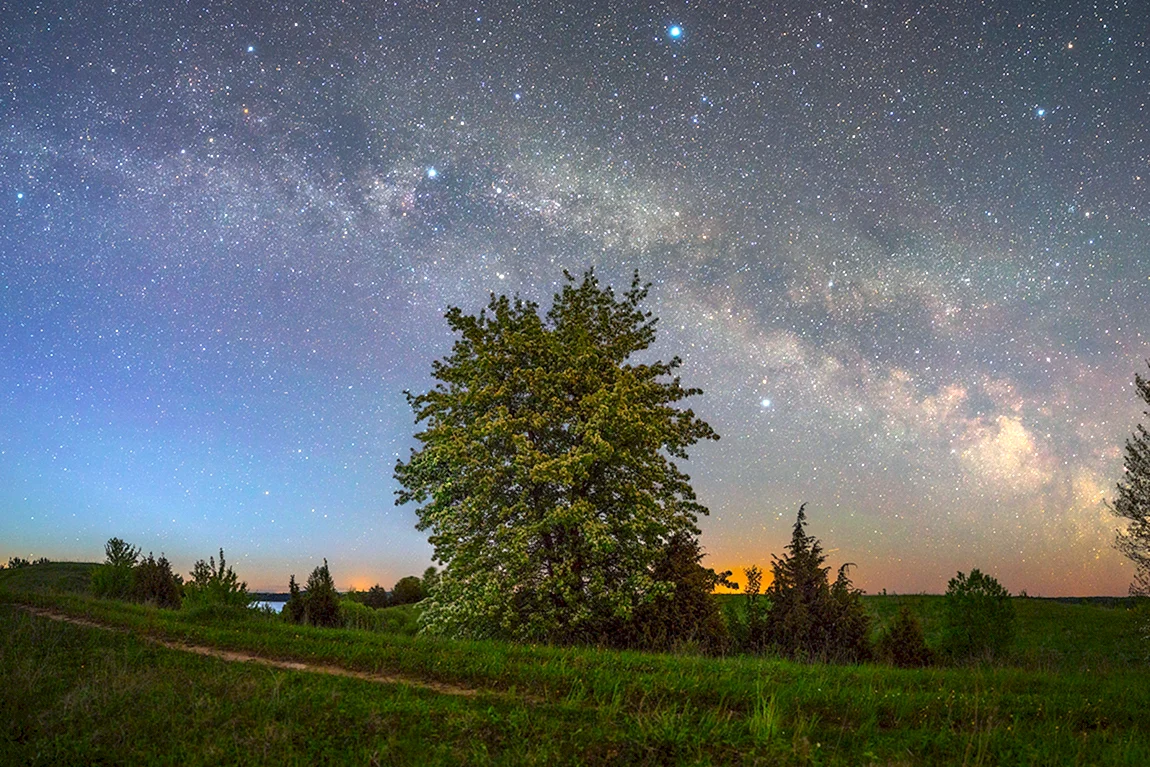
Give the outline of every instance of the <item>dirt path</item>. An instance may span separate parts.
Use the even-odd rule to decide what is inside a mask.
[[[359,679],[375,683],[400,685],[429,690],[442,694],[474,698],[482,692],[476,689],[400,675],[372,673],[349,670],[341,667],[275,659],[244,652],[220,649],[209,646],[170,641],[152,637],[139,636],[145,641],[177,651],[188,652],[232,662],[248,662],[275,668]],[[129,633],[124,629],[72,616],[59,611],[22,605],[17,605],[24,610],[49,619],[87,627],[123,633]],[[532,700],[531,696],[517,695],[521,699]],[[487,692],[496,695],[501,693]]]

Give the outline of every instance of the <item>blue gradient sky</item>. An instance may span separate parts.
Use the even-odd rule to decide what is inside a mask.
[[[1116,522],[1102,504],[1121,473],[1121,444],[1140,416],[1131,381],[1150,355],[1149,56],[1140,4],[834,2],[380,4],[316,2],[296,9],[241,3],[36,3],[5,9],[0,48],[0,554],[98,561],[112,535],[168,556],[181,572],[221,548],[253,588],[282,588],[328,558],[339,586],[389,585],[431,563],[412,509],[394,507],[392,467],[411,448],[414,425],[401,391],[427,389],[431,363],[449,349],[445,307],[481,308],[492,290],[548,302],[563,272],[596,267],[604,281],[621,287],[635,268],[654,285],[647,305],[660,319],[659,356],[682,355],[684,382],[706,391],[691,404],[723,437],[695,449],[686,468],[712,515],[701,523],[711,565],[738,569],[780,552],[801,501],[833,564],[855,561],[857,583],[868,590],[941,592],[953,572],[978,567],[1033,595],[1125,593],[1132,569],[1111,547]]]

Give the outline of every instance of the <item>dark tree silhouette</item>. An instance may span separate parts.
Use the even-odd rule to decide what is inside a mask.
[[[160,607],[177,610],[181,605],[182,597],[182,578],[174,573],[169,562],[162,553],[158,561],[150,552],[147,557],[140,560],[133,570],[133,579],[131,596],[136,601],[155,604]]]
[[[339,598],[326,558],[323,565],[314,569],[306,584],[306,593],[303,597],[304,603],[304,619],[306,623],[317,626],[332,627],[340,625]]]
[[[1126,529],[1118,531],[1116,541],[1117,548],[1136,565],[1135,579],[1130,588],[1131,595],[1150,596],[1150,433],[1144,425],[1137,423],[1135,431],[1125,442],[1124,477],[1117,485],[1118,495],[1109,507],[1118,516],[1128,522]],[[1150,406],[1150,381],[1135,374],[1135,384],[1138,395],[1145,404]],[[1143,411],[1144,415],[1150,417],[1150,411]]]
[[[387,607],[391,604],[390,597],[386,589],[377,583],[361,596],[363,604],[369,607],[377,609]]]
[[[797,659],[824,659],[851,662],[868,657],[867,633],[869,628],[869,617],[862,606],[859,591],[853,588],[847,574],[849,564],[843,565],[833,586],[828,581],[829,567],[823,567],[825,559],[820,542],[806,531],[805,504],[800,507],[787,553],[780,557],[774,556],[772,566],[773,580],[766,592],[771,604],[765,619],[765,640],[781,654]]]
[[[893,622],[879,638],[876,649],[879,656],[893,665],[905,668],[921,667],[929,665],[933,662],[933,653],[927,645],[921,623],[908,605],[902,604]]]
[[[418,576],[405,576],[398,581],[394,587],[391,594],[391,603],[395,605],[411,604],[422,601],[426,596],[425,590],[422,582]]]
[[[719,584],[733,589],[739,586],[729,580],[731,571],[717,572],[700,564],[704,554],[696,538],[686,533],[679,533],[670,539],[652,570],[653,581],[672,585],[666,593],[638,608],[629,631],[633,644],[647,649],[670,650],[685,646],[695,646],[709,652],[720,652],[726,649],[729,636],[726,623],[712,592]]]
[[[949,581],[945,601],[942,650],[954,660],[964,660],[993,657],[1007,650],[1015,636],[1015,610],[1008,591],[994,578],[975,568],[967,576],[961,572]]]
[[[289,598],[283,609],[284,615],[290,622],[298,624],[304,622],[306,606],[302,593],[292,573],[289,579]]]

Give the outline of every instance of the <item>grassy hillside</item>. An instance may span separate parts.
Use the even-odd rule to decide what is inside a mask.
[[[1046,667],[897,670],[879,666],[810,666],[754,657],[711,658],[439,640],[375,632],[299,627],[265,616],[216,611],[167,611],[70,595],[2,592],[0,602],[27,601],[129,630],[127,634],[63,625],[0,605],[0,723],[0,751],[28,763],[119,761],[400,763],[839,764],[1150,764],[1150,733],[1143,723],[1150,706],[1150,668],[1120,657],[1080,670],[1066,659],[1081,637],[1126,615],[1106,608],[1039,602],[1018,607],[1027,624],[1082,622],[1049,647],[1065,656]],[[248,651],[266,656],[474,688],[477,697],[460,697],[394,685],[218,661],[155,647],[147,636]],[[1036,631],[1028,631],[1027,647],[1041,647]],[[893,603],[878,601],[875,610],[888,613]],[[1078,657],[1104,651],[1088,644]]]
[[[92,570],[98,566],[96,563],[53,562],[11,569],[0,569],[0,591],[21,592],[40,592],[57,591],[79,593],[88,592]]]

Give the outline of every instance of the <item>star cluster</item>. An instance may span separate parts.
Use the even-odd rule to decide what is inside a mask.
[[[431,553],[408,508],[394,507],[392,466],[412,446],[413,419],[402,392],[429,387],[431,362],[449,349],[445,307],[481,308],[492,290],[546,302],[567,268],[622,286],[636,269],[653,284],[648,306],[660,319],[657,355],[683,357],[683,381],[706,392],[690,403],[723,437],[696,448],[686,468],[712,514],[701,523],[710,564],[736,569],[780,552],[799,502],[808,502],[811,529],[868,590],[941,591],[954,571],[978,567],[1031,594],[1123,593],[1131,573],[1111,544],[1116,521],[1103,506],[1121,471],[1121,444],[1139,417],[1130,382],[1150,354],[1150,198],[1150,60],[1136,3],[924,3],[803,0],[797,3],[312,3],[296,7],[222,3],[28,3],[7,12],[0,46],[0,554],[93,559],[112,535],[167,554],[180,569],[223,546],[252,585],[277,589],[328,557],[341,587],[390,582],[426,567]]]

